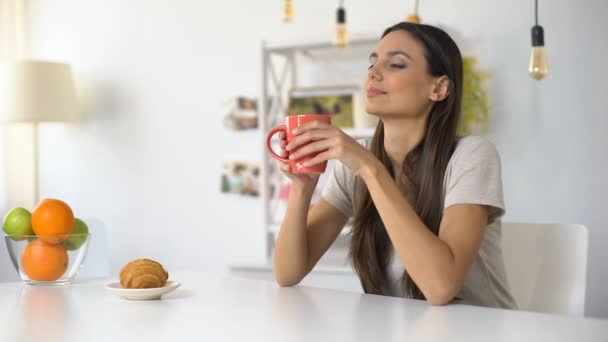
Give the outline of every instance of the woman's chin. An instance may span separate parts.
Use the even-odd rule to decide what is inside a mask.
[[[392,110],[388,108],[381,108],[369,106],[366,106],[365,111],[368,114],[379,118],[380,119],[386,118],[405,117],[413,118],[417,116],[417,115],[406,114],[408,112]]]
[[[381,116],[383,111],[378,108],[377,108],[374,106],[366,106],[365,108],[365,112],[373,116]]]
[[[377,108],[366,108],[366,110],[365,110],[367,114],[380,118],[388,114],[386,111],[380,110]]]

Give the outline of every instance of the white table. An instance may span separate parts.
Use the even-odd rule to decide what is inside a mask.
[[[0,283],[0,341],[211,341],[485,341],[608,341],[608,321],[595,319],[493,309],[461,305],[434,307],[422,301],[361,294],[308,287],[281,288],[272,282],[206,275],[202,273],[185,272],[172,274],[170,279],[182,282],[180,288],[157,301],[129,301],[113,296],[104,288],[105,284],[116,279],[81,281],[67,287],[48,287],[30,286],[19,283]]]

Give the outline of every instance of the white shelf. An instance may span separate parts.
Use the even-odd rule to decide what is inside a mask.
[[[356,140],[363,139],[370,139],[372,138],[375,131],[375,128],[343,128],[342,130],[348,135],[354,139]],[[278,143],[279,141],[278,134],[276,134],[272,137],[271,142],[274,143]]]
[[[349,129],[344,129],[343,131],[354,139],[365,139],[372,138],[373,134],[374,134],[375,128],[351,128]]]
[[[267,44],[265,48],[267,52],[277,54],[289,54],[294,52],[298,52],[307,55],[314,55],[322,51],[326,51],[326,53],[332,53],[335,55],[344,55],[354,50],[356,52],[360,54],[359,49],[364,49],[364,53],[369,54],[370,48],[374,46],[378,43],[379,37],[370,35],[368,36],[352,37],[348,46],[344,48],[337,47],[333,42],[329,41],[306,42],[298,44]]]

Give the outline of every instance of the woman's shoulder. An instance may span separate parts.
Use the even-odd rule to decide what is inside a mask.
[[[473,149],[471,150],[480,149],[496,149],[494,144],[492,141],[485,137],[474,135],[468,135],[466,136],[462,136],[457,139],[457,145],[456,149]]]
[[[486,138],[481,136],[470,135],[468,136],[464,136],[459,138],[455,149],[451,159],[455,161],[473,162],[483,160],[482,161],[499,159],[499,154],[493,142]]]

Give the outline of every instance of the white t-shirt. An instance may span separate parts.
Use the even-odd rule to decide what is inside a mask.
[[[489,220],[476,258],[468,271],[463,286],[452,302],[484,306],[506,308],[517,308],[516,304],[510,292],[505,271],[501,246],[501,217],[505,211],[503,200],[500,157],[494,145],[487,139],[477,136],[468,136],[460,139],[447,166],[444,178],[444,209],[455,204],[477,204],[490,206]],[[359,182],[348,167],[337,161],[323,190],[323,198],[349,218],[353,216],[358,198]],[[403,297],[408,295],[402,290],[401,281],[404,267],[393,247],[392,258],[388,272],[389,276],[387,290],[388,295]],[[368,147],[368,140],[362,143]]]

